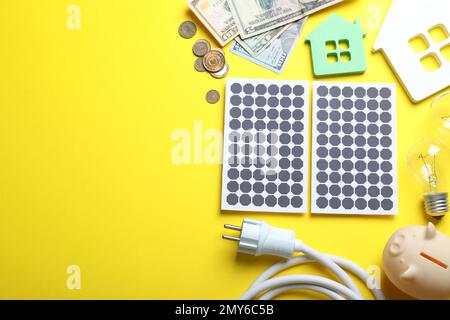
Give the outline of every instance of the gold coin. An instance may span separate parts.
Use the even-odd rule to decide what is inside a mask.
[[[210,43],[206,40],[201,39],[196,41],[193,46],[193,53],[198,57],[203,57],[211,48]]]
[[[220,93],[216,90],[211,90],[207,92],[206,97],[206,101],[210,104],[216,104],[220,99]]]
[[[224,56],[225,54],[225,52],[220,48],[215,48],[214,50],[221,52]]]
[[[194,67],[196,71],[201,72],[205,72],[205,69],[203,65],[203,59],[204,58],[200,57],[198,58],[197,58],[194,64]]]
[[[195,24],[191,21],[185,21],[181,23],[179,27],[178,32],[180,36],[186,39],[190,39],[191,38],[196,34],[197,28]]]
[[[225,57],[222,50],[214,49],[210,50],[212,51],[207,52],[205,56],[203,58],[203,64],[206,70],[211,73],[215,73],[218,72],[223,69],[226,63],[225,58]]]

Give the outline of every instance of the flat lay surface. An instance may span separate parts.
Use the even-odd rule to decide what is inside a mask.
[[[239,49],[233,41],[222,48],[229,70],[227,78],[266,79],[268,85],[277,80],[281,91],[285,81],[297,80],[301,87],[289,86],[289,96],[306,98],[304,114],[295,114],[294,102],[290,110],[292,116],[310,122],[303,128],[289,130],[289,139],[308,138],[298,151],[305,155],[305,163],[297,169],[308,187],[297,195],[276,198],[277,212],[270,213],[271,200],[265,213],[220,210],[224,204],[221,156],[223,138],[230,146],[227,156],[233,155],[232,127],[224,127],[224,111],[233,109],[232,101],[226,101],[226,78],[218,79],[194,70],[195,56],[191,49],[196,40],[207,39],[215,48],[220,46],[193,14],[184,0],[158,2],[154,1],[58,0],[33,1],[17,0],[0,3],[0,217],[0,299],[235,299],[242,295],[258,275],[280,259],[268,257],[255,258],[236,254],[236,244],[221,240],[224,223],[239,225],[244,217],[266,221],[275,226],[296,231],[296,238],[322,252],[341,256],[372,272],[382,271],[382,254],[389,237],[400,227],[427,224],[422,201],[423,193],[406,165],[408,149],[422,136],[439,136],[429,108],[434,96],[414,105],[381,52],[371,52],[391,0],[347,0],[311,15],[302,26],[293,27],[293,39],[300,34],[288,61],[280,75],[229,52],[230,48]],[[359,197],[356,190],[339,190],[338,205],[329,184],[323,195],[315,194],[320,174],[313,157],[316,153],[316,122],[320,122],[318,108],[314,103],[313,81],[337,82],[343,90],[346,83],[376,83],[378,103],[396,102],[396,110],[359,114],[355,108],[348,117],[363,117],[369,131],[369,117],[375,117],[373,129],[380,133],[373,149],[367,140],[363,152],[387,152],[386,161],[372,163],[379,173],[385,168],[388,172],[373,176],[373,186],[369,180],[363,197]],[[314,79],[310,47],[304,40],[333,12],[351,23],[358,19],[366,35],[364,39],[367,69],[363,74]],[[185,20],[195,21],[198,33],[191,39],[180,38],[178,27]],[[406,298],[380,272],[382,288],[388,298]],[[362,213],[373,211],[397,215],[367,215],[311,214],[312,208],[335,213],[344,209]],[[79,8],[81,25],[76,29],[67,28],[74,3]],[[303,266],[289,271],[325,275],[325,271],[314,266]],[[450,219],[447,215],[435,226],[438,231],[450,235]],[[67,282],[74,270],[80,275],[81,287],[73,290]],[[230,197],[227,206],[254,206],[248,200]],[[345,151],[344,136],[334,135],[330,126],[325,135],[341,140],[339,152]],[[282,298],[319,298],[313,294],[283,294]],[[283,122],[282,109],[272,116],[280,126]],[[379,200],[370,202],[365,193],[373,192]],[[346,92],[338,95],[343,113]],[[352,139],[350,151],[357,152],[357,142]],[[369,291],[360,284],[364,297],[370,297]],[[282,213],[285,202],[290,213]],[[352,164],[333,163],[341,168]],[[351,85],[352,97],[358,87]],[[450,175],[450,162],[445,167]]]

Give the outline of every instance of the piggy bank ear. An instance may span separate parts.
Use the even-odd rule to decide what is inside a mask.
[[[436,229],[433,223],[429,222],[429,223],[426,229],[426,234],[425,238],[427,239],[431,239],[435,237],[437,233]]]
[[[395,235],[394,235],[389,246],[389,252],[392,256],[396,256],[401,254],[406,248],[406,235],[403,233],[399,233]]]

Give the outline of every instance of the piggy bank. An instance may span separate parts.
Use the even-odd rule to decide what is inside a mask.
[[[448,299],[450,296],[450,238],[444,234],[437,231],[432,223],[429,223],[427,227],[423,226],[411,226],[402,228],[395,232],[389,240],[384,250],[383,257],[383,267],[388,278],[395,286],[405,293],[417,299]]]

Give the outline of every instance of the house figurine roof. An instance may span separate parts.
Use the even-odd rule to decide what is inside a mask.
[[[366,34],[362,27],[358,18],[353,24],[335,14],[330,16],[306,38],[306,42],[310,42],[314,76],[319,77],[335,75],[354,74],[362,73],[366,71],[367,67],[365,55],[365,48],[363,39]]]
[[[393,70],[401,81],[413,102],[418,102],[434,94],[450,85],[450,62],[443,52],[450,44],[449,34],[450,28],[450,0],[442,0],[425,1],[417,0],[393,0],[390,8],[373,47],[373,52],[382,51]],[[431,70],[422,62],[430,59],[436,62],[437,68]],[[432,33],[434,29],[443,34],[443,39],[435,39]],[[422,45],[420,49],[413,46],[414,39]]]
[[[450,1],[446,0],[435,0],[431,1],[413,0],[393,0],[373,47],[373,51],[381,50],[385,45],[390,42],[396,43],[400,40],[399,38],[409,37],[412,33],[420,33],[430,28],[430,21],[434,21],[436,24],[448,21],[449,19]]]
[[[336,14],[333,14],[327,18],[323,23],[312,32],[310,34],[306,39],[308,42],[314,39],[333,36],[331,35],[335,34],[339,37],[344,33],[346,34],[350,32],[356,33],[357,31],[362,37],[366,37],[366,33],[361,26],[360,19],[356,19],[354,23],[351,23]]]

